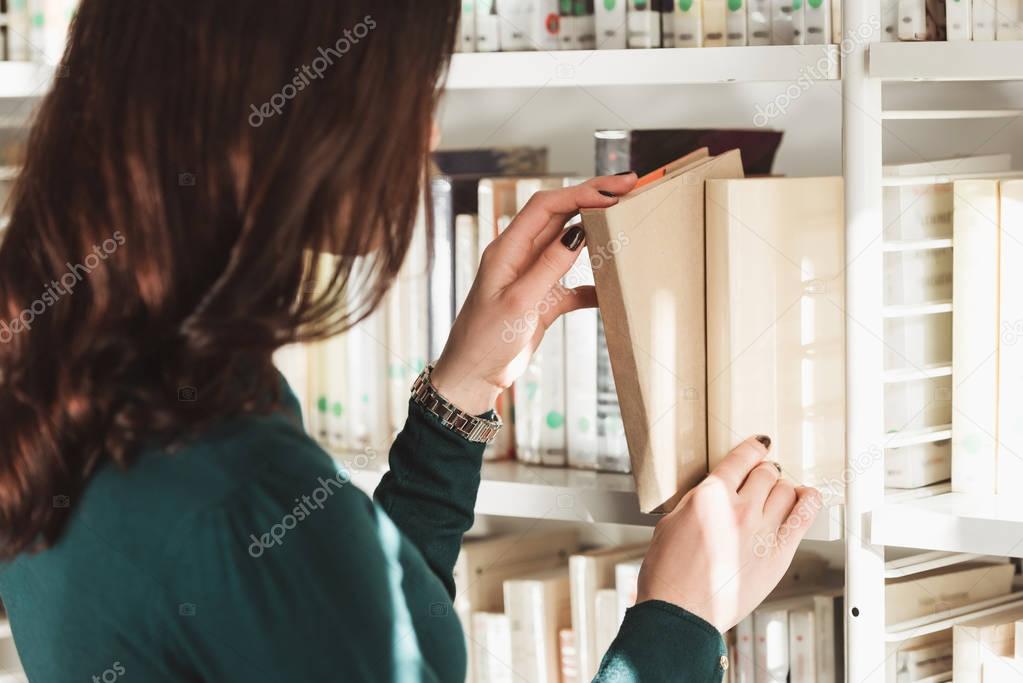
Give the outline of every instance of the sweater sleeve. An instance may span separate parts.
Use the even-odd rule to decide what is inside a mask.
[[[418,549],[433,572],[439,577],[453,598],[454,594],[453,572],[464,534],[473,525],[475,504],[480,482],[484,444],[471,442],[447,428],[434,416],[410,400],[409,417],[391,449],[389,459],[390,468],[376,490],[375,499],[399,529]]]
[[[677,681],[685,683],[720,683],[728,663],[724,642],[718,630],[702,619],[673,604],[653,600],[641,603],[629,609],[619,632],[603,659],[593,683],[637,683],[649,681]]]

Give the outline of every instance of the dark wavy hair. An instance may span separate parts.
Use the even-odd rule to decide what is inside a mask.
[[[0,558],[53,545],[91,474],[106,460],[127,467],[143,443],[173,445],[218,420],[264,408],[279,384],[270,356],[280,346],[339,333],[370,313],[380,302],[404,259],[422,190],[439,87],[454,44],[459,3],[404,0],[82,0],[54,86],[35,116],[24,167],[12,191],[10,225],[0,251]],[[323,251],[339,255],[324,266]]]

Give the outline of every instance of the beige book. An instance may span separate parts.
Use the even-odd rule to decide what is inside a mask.
[[[955,608],[1010,593],[1014,568],[1012,564],[966,563],[887,582],[885,588],[886,621],[890,625],[927,616],[938,615]]]
[[[714,158],[705,158],[706,149],[691,156],[690,163],[622,198],[617,205],[605,210],[582,211],[615,383],[617,388],[641,511],[669,511],[707,472],[706,429],[706,374],[704,252],[704,186],[707,179],[743,177],[740,153],[736,150]]]
[[[997,480],[997,494],[1018,495],[1023,489],[1023,418],[1020,413],[1023,397],[1020,381],[1023,377],[1023,266],[1023,180],[1001,181],[1000,192],[1001,209],[1000,226],[1000,263],[998,385],[999,392],[997,421],[998,427]]]
[[[466,634],[472,633],[471,613],[476,612],[500,612],[505,609],[503,583],[511,578],[564,565],[568,557],[579,548],[578,534],[574,530],[546,533],[513,534],[477,539],[467,539],[463,545],[454,568],[455,593],[454,606]],[[471,643],[467,645],[470,678],[474,670],[473,649]]]
[[[601,589],[596,592],[595,599],[595,615],[596,651],[598,655],[598,661],[602,661],[604,656],[617,636],[621,624],[618,618],[618,598],[616,589]]]
[[[953,626],[953,678],[956,683],[987,683],[982,669],[986,657],[1011,656],[1014,654],[1015,634],[1015,621],[1023,616],[1023,610],[1017,609],[1012,611],[1000,613],[959,624]],[[1018,669],[1023,673],[1023,662]]]
[[[952,670],[952,641],[947,639],[936,643],[899,648],[896,655],[896,683],[912,683],[926,677],[940,674]]]
[[[561,677],[560,683],[579,683],[580,679],[578,671],[578,660],[576,646],[576,632],[572,629],[564,628],[559,631],[559,657]]]
[[[647,546],[643,545],[619,546],[592,550],[572,556],[569,561],[570,586],[572,613],[572,626],[575,636],[576,667],[581,680],[589,681],[596,675],[604,650],[598,650],[596,608],[597,592],[602,589],[609,589],[615,587],[615,568],[618,563],[642,556]]]
[[[510,620],[511,632],[513,667],[517,678],[535,683],[558,683],[560,679],[559,631],[570,626],[571,619],[569,581],[566,566],[524,576],[504,582],[505,611]]]
[[[953,321],[952,406],[952,488],[957,492],[990,495],[997,491],[997,442],[999,315],[999,261],[1000,223],[999,184],[997,180],[957,181],[954,186],[953,283]]]
[[[712,180],[707,183],[707,347],[708,451],[711,470],[742,440],[758,433],[772,436],[773,450],[787,475],[806,485],[841,479],[845,454],[844,247],[843,184],[841,178],[762,178],[739,180]]]
[[[642,565],[642,559],[636,559],[617,563],[615,567],[615,586],[617,594],[617,619],[619,624],[623,623],[628,609],[635,605],[637,601],[639,576]]]
[[[788,613],[789,663],[790,667],[789,676],[789,683],[817,683],[815,660],[815,639],[814,610],[810,608],[793,609]]]
[[[473,612],[472,617],[472,636],[470,644],[472,652],[471,658],[475,665],[473,674],[466,677],[473,683],[513,683],[513,678],[510,619],[505,613]]]

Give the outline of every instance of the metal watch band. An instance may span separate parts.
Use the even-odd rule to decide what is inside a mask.
[[[413,401],[438,418],[445,427],[464,437],[471,442],[488,444],[493,442],[503,425],[500,417],[495,421],[471,415],[457,408],[437,392],[431,381],[433,366],[429,364],[417,378],[412,386],[412,397]]]

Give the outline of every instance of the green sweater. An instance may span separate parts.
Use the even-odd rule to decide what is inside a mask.
[[[297,403],[288,391],[285,409],[270,416],[247,416],[221,424],[185,448],[170,452],[148,450],[126,471],[108,465],[97,472],[85,490],[59,543],[43,553],[22,556],[0,568],[0,592],[25,669],[32,683],[79,683],[87,681],[294,683],[308,681],[463,681],[466,667],[465,640],[452,606],[453,570],[463,535],[472,526],[483,448],[457,436],[415,405],[390,454],[390,469],[371,501],[300,427]],[[670,604],[649,601],[631,609],[602,666],[597,681],[676,681],[716,683],[722,679],[723,640],[711,625]]]

